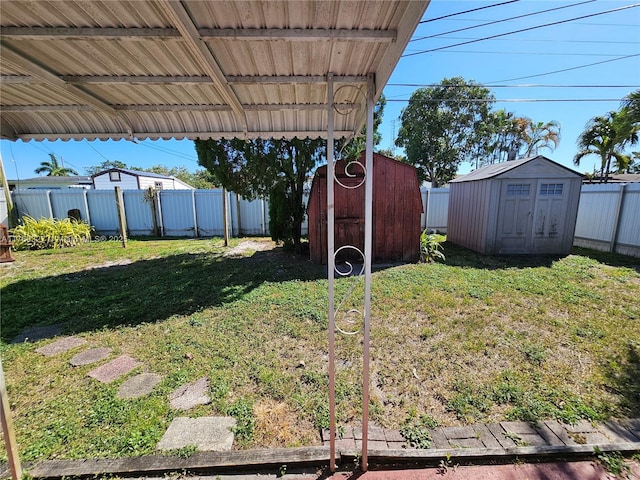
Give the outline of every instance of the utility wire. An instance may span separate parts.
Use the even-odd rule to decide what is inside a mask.
[[[605,60],[588,64],[553,71],[537,74],[495,81],[489,82],[485,82],[485,84],[489,85],[492,83],[497,83],[513,81],[542,76],[585,68],[588,67],[612,62],[640,56],[640,54],[632,54],[608,60]]]
[[[525,28],[509,32],[494,35],[446,46],[420,51],[402,55],[401,58],[403,58],[432,52],[446,49],[459,46],[478,42],[523,32],[566,23],[585,18],[588,18],[600,15],[624,10],[640,6],[638,3],[630,5],[582,16],[530,27]]]
[[[520,0],[510,0],[504,2],[476,8],[464,11],[454,13],[430,19],[420,21],[419,24],[429,23],[434,21],[452,17],[481,10],[517,2]]]
[[[483,98],[458,100],[445,98],[446,99],[428,99],[423,101],[427,103],[447,102],[448,103],[464,103],[468,102],[475,103],[528,103],[551,102],[568,102],[566,103],[575,102],[620,102],[622,98],[608,99],[487,99]],[[408,102],[410,99],[393,99],[387,98],[387,102]]]
[[[596,40],[572,40],[540,39],[512,39],[498,38],[497,41],[520,42],[542,42],[565,43],[586,43],[609,44],[629,44],[636,45],[639,43],[636,41],[618,41]],[[485,40],[485,38],[469,37],[460,37],[453,36],[449,37],[441,37],[442,39],[461,40],[477,40],[475,41]]]
[[[107,161],[110,161],[110,159],[105,156],[101,153],[86,139],[84,139],[87,145],[92,149],[101,157]]]
[[[492,85],[491,88],[591,88],[640,88],[640,85],[572,85],[550,84],[522,84],[518,85]],[[426,84],[404,83],[389,83],[385,86],[402,87],[434,87],[457,88],[458,86],[453,85],[449,86],[438,84]],[[470,85],[461,85],[460,87],[472,86]]]
[[[442,53],[449,54],[453,53],[470,54],[487,54],[510,55],[520,55],[535,56],[539,55],[548,56],[577,56],[600,57],[617,57],[621,55],[620,53],[616,54],[606,54],[584,53],[570,53],[548,52],[519,52],[497,51],[485,51],[463,50],[449,50],[447,51],[434,52],[437,53]]]
[[[567,8],[595,2],[597,0],[589,0],[576,3],[534,12],[529,13],[494,21],[475,25],[445,32],[413,39],[409,40],[412,42],[428,39],[450,34],[473,29],[491,25],[513,20],[527,17]]]

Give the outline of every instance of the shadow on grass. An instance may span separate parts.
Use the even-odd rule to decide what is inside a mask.
[[[16,282],[2,289],[2,341],[9,342],[26,327],[61,325],[66,333],[73,333],[162,321],[174,315],[189,315],[205,308],[220,306],[240,300],[263,283],[326,278],[326,270],[309,262],[303,257],[284,253],[278,250],[258,252],[249,257],[228,258],[213,254],[182,254],[135,262],[128,265],[92,269],[69,274]]]
[[[631,341],[628,345],[625,352],[621,352],[621,358],[619,362],[610,362],[605,372],[607,380],[608,387],[623,398],[622,409],[623,407],[623,414],[630,418],[640,418],[640,341]]]
[[[564,256],[554,255],[485,255],[455,244],[446,241],[443,245],[443,249],[446,259],[443,263],[448,265],[469,268],[496,270],[512,268],[524,268],[549,267]]]
[[[590,258],[600,263],[615,267],[622,267],[633,268],[640,274],[640,258],[615,253],[605,252],[589,249],[577,247],[574,247],[573,252],[580,255]]]
[[[485,255],[446,241],[443,245],[446,258],[445,264],[455,266],[493,270],[512,268],[552,267],[553,263],[566,257],[565,255]],[[624,267],[633,268],[640,274],[640,259],[615,253],[602,252],[578,247],[574,247],[570,253],[590,258],[600,263],[615,267]]]

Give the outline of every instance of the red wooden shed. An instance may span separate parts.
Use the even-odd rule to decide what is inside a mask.
[[[412,166],[374,152],[373,165],[373,262],[398,261],[413,262],[419,260],[420,217],[423,209],[416,169]],[[335,251],[346,245],[352,245],[364,252],[365,194],[363,168],[356,164],[352,165],[345,174],[345,161],[337,161],[335,168]],[[327,166],[318,167],[313,180],[308,206],[310,257],[314,263],[327,264]],[[345,188],[340,183],[350,187],[363,184],[356,188]],[[364,152],[359,161],[364,165]]]

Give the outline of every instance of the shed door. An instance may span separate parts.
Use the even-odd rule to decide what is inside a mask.
[[[556,253],[562,250],[562,243],[566,234],[565,230],[566,204],[568,196],[568,183],[557,180],[553,181],[541,180],[538,185],[538,189],[534,215],[533,232],[533,252],[542,254],[549,253]]]
[[[498,252],[502,254],[521,254],[530,253],[531,241],[532,223],[536,183],[535,181],[519,180],[503,180],[501,186],[501,198],[498,222]]]

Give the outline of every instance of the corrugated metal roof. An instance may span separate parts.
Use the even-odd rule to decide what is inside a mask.
[[[482,180],[492,178],[514,169],[537,158],[541,158],[554,164],[578,176],[582,176],[579,173],[541,155],[489,165],[477,169],[468,174],[456,178],[449,183],[456,183]]]
[[[197,0],[51,0],[1,0],[0,5],[0,58],[1,138],[25,139],[166,138],[327,136],[327,76],[333,73],[340,114],[334,116],[337,137],[357,131],[364,122],[367,75],[374,76],[377,99],[430,0],[391,1],[387,0],[294,0],[205,2]]]

